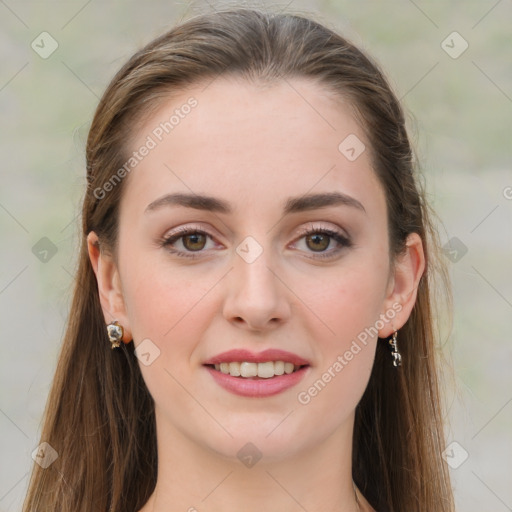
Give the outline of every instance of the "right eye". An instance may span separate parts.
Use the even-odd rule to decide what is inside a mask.
[[[197,228],[186,227],[184,228],[180,228],[174,233],[166,237],[161,240],[161,245],[166,248],[172,253],[180,257],[196,258],[196,257],[200,256],[192,253],[201,253],[205,247],[209,238],[213,239],[211,235],[205,231]],[[176,248],[175,244],[181,244],[181,248]]]

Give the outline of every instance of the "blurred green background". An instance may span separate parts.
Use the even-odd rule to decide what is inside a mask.
[[[97,102],[112,75],[135,50],[185,17],[227,5],[271,6],[314,15],[368,51],[383,67],[408,112],[409,122],[431,201],[442,220],[441,239],[452,250],[446,251],[454,287],[454,320],[443,349],[454,364],[453,376],[447,371],[448,432],[448,455],[459,512],[512,511],[510,476],[512,468],[512,347],[510,329],[512,314],[512,180],[511,157],[512,111],[512,4],[511,0],[454,2],[397,0],[388,2],[362,1],[223,2],[123,1],[22,1],[0,0],[0,129],[0,226],[2,237],[0,280],[1,375],[0,416],[2,465],[0,471],[0,512],[19,510],[28,481],[32,452],[38,444],[42,412],[53,374],[67,315],[78,244],[80,203],[85,185],[84,149],[87,130]],[[52,43],[59,46],[48,56]]]

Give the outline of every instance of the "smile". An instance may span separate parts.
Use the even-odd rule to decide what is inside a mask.
[[[238,377],[254,379],[260,378],[263,379],[267,379],[286,374],[290,374],[299,370],[303,365],[295,365],[290,362],[285,362],[280,360],[278,361],[270,361],[257,363],[244,361],[242,362],[224,362],[219,364],[209,365],[209,366],[222,373],[227,375],[228,374],[234,377]]]
[[[214,382],[226,391],[239,396],[251,398],[264,398],[279,394],[297,385],[303,379],[310,369],[309,365],[296,366],[291,363],[285,363],[282,361],[270,361],[262,363],[236,362],[229,363],[207,364],[203,366],[210,374]],[[231,370],[234,373],[240,373],[240,375],[231,375]],[[286,372],[284,366],[286,365],[289,373]],[[226,373],[221,370],[221,365],[224,370]],[[242,376],[242,373],[249,376]],[[218,369],[214,368],[218,365]]]

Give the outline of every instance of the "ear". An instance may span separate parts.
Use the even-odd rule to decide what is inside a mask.
[[[116,319],[124,329],[123,342],[128,344],[132,339],[131,331],[126,311],[119,273],[117,266],[112,257],[107,251],[101,249],[98,237],[93,230],[87,235],[88,252],[92,267],[96,276],[100,301],[106,325]]]
[[[378,336],[381,338],[386,338],[392,335],[396,329],[397,331],[405,324],[409,317],[416,301],[418,284],[425,269],[425,257],[421,237],[416,233],[411,233],[406,240],[406,246],[404,252],[398,256],[395,262],[394,269],[389,281],[386,298],[384,304],[384,310],[382,313],[386,316],[386,311],[397,311],[392,322],[387,322],[379,332]]]

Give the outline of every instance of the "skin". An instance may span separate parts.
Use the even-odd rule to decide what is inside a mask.
[[[239,80],[218,77],[212,84],[191,86],[165,103],[134,134],[129,150],[137,150],[157,126],[193,95],[199,103],[136,167],[126,179],[120,211],[117,259],[99,248],[94,231],[88,237],[90,259],[95,271],[106,324],[115,319],[125,328],[125,342],[133,339],[136,346],[148,337],[161,353],[149,366],[139,365],[148,388],[155,401],[159,460],[157,488],[141,512],[178,510],[272,512],[313,510],[357,511],[351,474],[351,448],[355,410],[370,377],[378,337],[371,337],[353,359],[306,405],[299,402],[296,394],[309,388],[349,348],[358,335],[397,305],[401,309],[379,329],[378,336],[386,339],[407,321],[416,298],[416,289],[425,265],[420,236],[410,235],[405,253],[390,266],[385,193],[371,166],[368,140],[347,105],[310,81],[295,79],[264,87]],[[202,364],[208,358],[232,348],[245,348],[255,352],[271,348],[285,349],[311,361],[305,378],[296,386],[270,398],[239,397],[218,386]],[[228,201],[234,210],[229,214],[168,205],[145,214],[148,204],[170,192],[206,194]],[[334,191],[345,193],[363,204],[364,210],[348,205],[331,206],[282,216],[284,201],[291,196]],[[176,256],[158,241],[182,225],[209,232],[206,242],[180,238],[173,246],[178,250],[203,247],[195,259]],[[318,230],[329,228],[349,236],[353,245],[344,248],[328,236],[329,246],[319,248],[300,231],[311,226]],[[368,148],[354,161],[349,161],[337,148],[349,134],[355,134]],[[249,264],[235,250],[248,235],[254,238],[263,250],[260,256]],[[247,442],[252,442],[263,456],[251,469],[242,464],[236,454]],[[373,510],[359,493],[360,510]],[[321,260],[322,251],[332,256]]]

